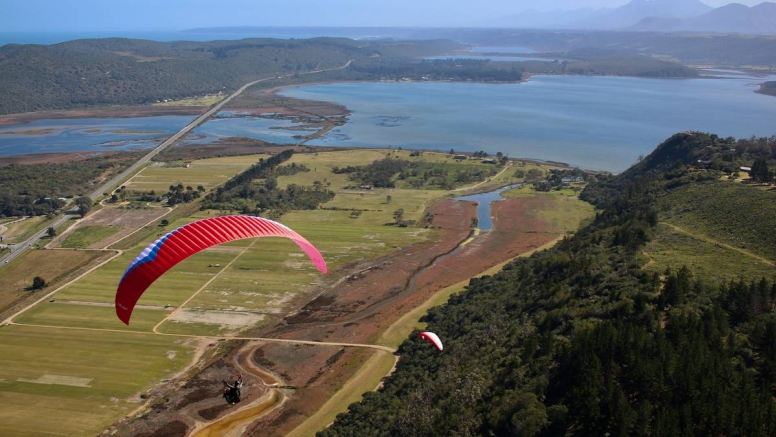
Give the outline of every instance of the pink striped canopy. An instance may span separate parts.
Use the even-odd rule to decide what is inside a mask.
[[[443,346],[441,341],[440,339],[435,333],[431,332],[422,332],[419,334],[419,338],[424,339],[430,342],[436,346],[440,351],[443,350]]]
[[[303,237],[288,227],[271,220],[253,216],[234,215],[216,217],[195,221],[174,230],[155,241],[143,250],[129,265],[118,286],[115,299],[116,314],[127,326],[133,310],[140,297],[151,284],[171,268],[191,255],[213,246],[235,240],[259,237],[283,237],[291,239],[305,252],[318,270],[325,274],[327,270],[325,260],[318,250]]]

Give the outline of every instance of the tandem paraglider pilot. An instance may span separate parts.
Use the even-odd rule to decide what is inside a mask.
[[[223,395],[226,401],[230,404],[235,404],[239,402],[241,398],[241,389],[243,381],[241,375],[238,375],[238,378],[231,384],[224,380],[223,382],[225,386]]]

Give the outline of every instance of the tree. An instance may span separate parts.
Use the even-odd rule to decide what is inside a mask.
[[[166,219],[162,219],[159,225],[160,227],[164,227],[169,225],[169,221]]]
[[[395,220],[397,225],[401,225],[403,222],[403,215],[404,211],[402,207],[394,212],[393,216]]]
[[[391,195],[387,195],[386,198],[386,203],[390,203],[392,201],[392,197]]]
[[[92,202],[91,198],[84,196],[85,197],[80,197],[75,200],[75,203],[78,207],[78,211],[79,215],[83,218],[90,211],[92,206]]]
[[[32,286],[32,290],[38,290],[44,288],[47,284],[45,280],[41,277],[36,275],[33,279]]]
[[[56,229],[52,227],[50,227],[47,229],[47,233],[48,237],[52,238],[56,236],[57,234]]]
[[[755,182],[764,183],[770,183],[773,179],[773,175],[769,170],[767,162],[765,158],[759,158],[755,160],[755,161],[750,170],[750,175]]]
[[[543,177],[543,173],[541,170],[537,169],[530,169],[526,174],[526,179],[529,181],[534,181],[539,179]]]

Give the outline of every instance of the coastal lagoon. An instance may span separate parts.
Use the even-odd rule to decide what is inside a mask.
[[[508,84],[421,82],[338,83],[288,88],[281,91],[283,96],[335,102],[346,106],[352,112],[348,123],[307,144],[333,146],[415,148],[439,150],[502,152],[508,156],[557,161],[589,169],[619,172],[633,164],[639,156],[648,154],[660,143],[674,133],[691,130],[706,131],[725,137],[776,136],[776,97],[754,93],[760,83],[774,78],[755,78],[744,75],[733,78],[671,79],[559,75],[555,76],[532,76],[528,82]]]
[[[0,156],[40,153],[55,153],[81,151],[102,151],[146,149],[155,147],[194,120],[195,116],[154,116],[152,117],[120,118],[95,118],[39,120],[24,124],[0,126]],[[182,142],[190,144],[204,144],[216,142],[225,137],[241,137],[254,138],[280,144],[300,142],[293,137],[306,132],[283,129],[299,125],[289,120],[252,116],[231,112],[223,111],[203,125],[194,129]]]
[[[501,152],[511,157],[563,162],[583,168],[619,172],[633,164],[639,156],[648,154],[661,142],[676,132],[691,130],[706,131],[725,137],[776,136],[776,97],[755,94],[758,84],[775,78],[754,78],[734,71],[706,71],[715,78],[687,79],[647,79],[622,77],[564,76],[532,76],[528,82],[507,84],[424,82],[339,83],[286,88],[279,93],[292,97],[335,102],[344,105],[352,112],[347,123],[308,143],[312,145],[384,148],[397,147],[463,152],[485,151],[491,154]],[[161,116],[157,117],[41,120],[26,124],[0,126],[0,155],[148,148],[155,146],[191,121],[195,116]],[[183,143],[209,144],[226,137],[246,137],[282,144],[299,143],[299,137],[315,130],[300,130],[299,120],[284,120],[270,114],[263,117],[223,111],[185,137]]]
[[[238,112],[226,111],[221,111],[213,118],[193,130],[191,134],[184,139],[184,143],[207,144],[231,137],[241,137],[257,139],[278,144],[288,144],[297,143],[302,140],[294,138],[299,135],[307,135],[319,129],[315,129],[302,131],[293,129],[299,129],[300,123],[290,120],[277,118],[274,114],[265,114],[261,116],[255,116]]]
[[[195,117],[179,116],[159,116],[153,117],[119,118],[93,118],[38,120],[30,123],[0,126],[0,156],[40,153],[56,153],[78,151],[100,151],[123,150],[154,147],[192,121]]]

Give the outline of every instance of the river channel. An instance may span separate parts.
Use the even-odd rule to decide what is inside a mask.
[[[477,228],[484,232],[492,229],[491,203],[498,201],[503,200],[502,193],[516,187],[520,186],[520,184],[515,184],[498,189],[498,190],[482,193],[456,197],[453,200],[476,202],[477,204],[477,213],[478,221]]]

